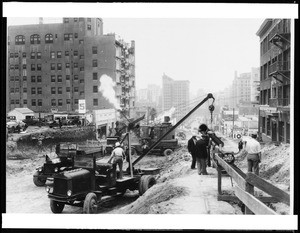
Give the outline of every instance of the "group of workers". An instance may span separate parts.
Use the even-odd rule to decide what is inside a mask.
[[[187,147],[189,152],[192,156],[192,160],[191,169],[195,169],[196,163],[199,176],[200,175],[208,175],[206,167],[211,165],[210,162],[210,149],[212,145],[209,136],[209,128],[204,124],[200,124],[198,132],[201,134],[200,139],[197,135],[193,135],[188,141]],[[245,155],[247,156],[247,168],[248,172],[253,172],[257,175],[259,175],[259,164],[261,161],[261,148],[260,144],[257,140],[257,135],[253,134],[251,139],[244,140],[240,140],[238,144],[239,152],[237,153],[232,153],[236,156]]]

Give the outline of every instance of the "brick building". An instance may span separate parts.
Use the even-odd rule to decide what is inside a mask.
[[[101,18],[63,18],[63,23],[43,24],[41,20],[39,24],[16,26],[9,26],[7,31],[8,45],[8,52],[7,61],[8,65],[7,76],[7,111],[20,107],[27,107],[36,112],[50,112],[51,110],[73,112],[78,110],[78,101],[84,99],[87,111],[113,108],[112,104],[98,90],[100,83],[99,79],[104,74],[108,75],[116,84],[114,88],[117,101],[127,114],[134,108],[135,96],[135,42],[128,43],[116,38],[115,34],[103,35],[103,23]]]
[[[264,141],[277,141],[289,143],[290,139],[290,43],[291,31],[290,33],[291,23],[290,19],[266,19],[262,24],[256,34],[256,35],[260,37],[260,104],[259,129]]]

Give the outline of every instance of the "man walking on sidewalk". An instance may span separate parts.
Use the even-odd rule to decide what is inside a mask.
[[[196,152],[195,150],[197,139],[195,135],[193,136],[188,140],[188,144],[187,146],[188,150],[192,157],[192,160],[191,169],[195,169],[196,161]]]
[[[200,175],[208,175],[207,171],[206,170],[208,154],[207,147],[209,142],[209,138],[207,134],[208,128],[205,124],[201,124],[199,127],[199,131],[202,135],[201,139],[197,141],[196,146],[196,157],[198,173]]]

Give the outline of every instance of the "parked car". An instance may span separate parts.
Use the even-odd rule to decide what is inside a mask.
[[[17,133],[23,131],[25,131],[28,126],[27,125],[27,124],[21,121],[10,121],[6,123],[6,128],[7,126],[8,133]]]

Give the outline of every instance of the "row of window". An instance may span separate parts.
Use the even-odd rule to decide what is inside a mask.
[[[63,87],[51,87],[51,94],[62,94],[63,90]],[[42,87],[32,87],[31,90],[31,94],[42,94]],[[19,93],[19,88],[12,88],[14,87],[10,88],[10,93]],[[98,93],[98,86],[93,86],[93,93]],[[79,87],[74,87],[73,90],[74,94],[75,93],[79,92]],[[66,87],[66,91],[67,93],[71,91],[71,87]],[[23,89],[23,93],[27,93],[27,88],[24,87]],[[82,95],[85,93],[82,91],[81,90],[80,95]]]
[[[51,75],[50,78],[51,78],[51,82],[62,82],[62,75]],[[37,82],[42,82],[42,76],[38,75],[39,76],[31,76],[31,81],[32,83]],[[19,76],[10,76],[10,81],[19,81]],[[93,80],[98,80],[98,75],[97,73],[93,73]],[[79,80],[79,76],[78,75],[74,75],[73,78],[73,80]],[[70,80],[71,75],[66,75],[66,80]],[[27,81],[27,76],[23,76],[23,81]],[[85,81],[82,79],[80,79],[80,83],[82,83]]]
[[[73,18],[74,22],[84,22],[84,18]],[[69,18],[64,18],[64,23],[69,23],[69,21],[70,23]],[[91,22],[91,18],[87,18],[87,22]]]
[[[51,99],[51,105],[52,107],[57,106],[62,106],[63,104],[63,99]],[[43,100],[41,99],[32,99],[31,102],[31,106],[43,106]],[[17,100],[12,99],[10,102],[10,104],[20,104],[20,100],[16,99]],[[98,106],[98,99],[93,99],[93,106]],[[66,104],[71,104],[71,99],[66,99]],[[24,99],[23,102],[24,105],[27,105],[27,99]],[[78,104],[78,99],[74,99],[74,104]]]
[[[50,65],[50,69],[55,71],[57,66],[57,70],[62,70],[62,63],[51,63]],[[31,71],[41,71],[42,69],[42,64],[31,64]],[[10,65],[10,69],[19,69],[19,65],[17,64],[15,65]],[[73,68],[78,68],[78,63],[73,63]],[[70,63],[66,63],[65,66],[65,68],[70,68]],[[93,67],[97,67],[97,59],[95,63],[93,60]],[[84,67],[80,67],[80,71],[83,71],[84,69]],[[26,65],[22,65],[22,68],[25,69],[26,69]]]
[[[39,44],[41,43],[41,39],[40,35],[36,34],[30,36],[30,44]],[[21,45],[25,44],[25,36],[23,35],[17,35],[15,38],[15,44],[17,45]],[[48,44],[53,43],[54,39],[54,38],[53,34],[46,34],[45,37],[45,43]],[[72,41],[73,39],[73,33],[65,33],[64,36],[64,41]],[[78,37],[78,33],[74,33],[74,38],[77,39]],[[83,44],[84,41],[83,40],[79,40],[79,44]],[[10,40],[8,37],[8,44],[10,44]],[[88,27],[88,30],[91,30],[91,27]],[[57,34],[55,34],[55,38],[57,39]],[[90,26],[89,24],[88,26]]]

